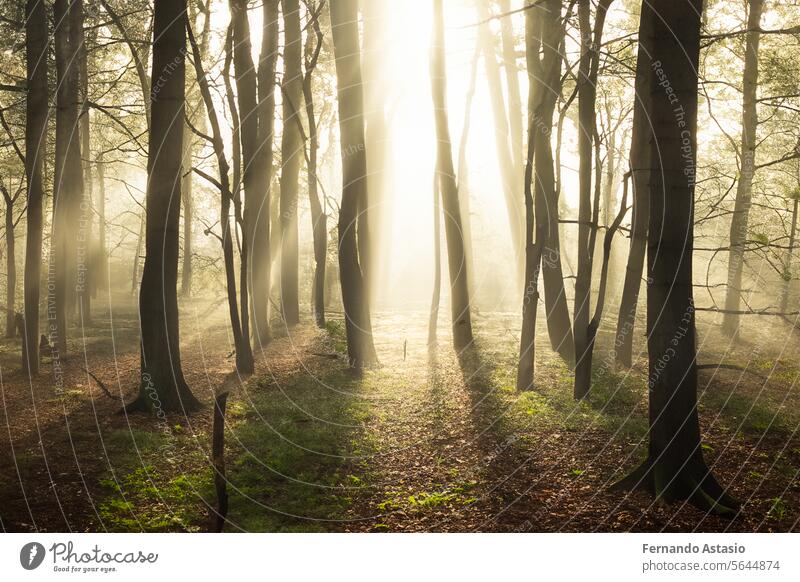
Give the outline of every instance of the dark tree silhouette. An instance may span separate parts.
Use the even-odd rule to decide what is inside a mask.
[[[25,263],[24,302],[25,331],[23,340],[22,361],[23,369],[32,374],[37,374],[39,370],[39,311],[42,258],[43,205],[44,197],[43,168],[45,162],[48,102],[47,16],[44,3],[40,0],[27,0],[25,14],[27,87],[25,141],[26,147],[25,166],[27,185],[27,229]]]
[[[155,0],[154,6],[152,78],[151,91],[151,130],[149,138],[148,173],[146,200],[145,255],[139,298],[139,307],[141,327],[141,380],[139,397],[128,408],[129,410],[188,411],[198,408],[199,404],[186,383],[181,364],[177,292],[179,249],[179,226],[182,174],[182,152],[185,100],[186,0]]]
[[[693,224],[697,137],[698,70],[702,0],[663,0],[642,5],[642,29],[652,31],[653,45],[649,63],[649,88],[648,114],[652,122],[653,138],[648,144],[651,169],[648,256],[648,296],[649,404],[650,424],[648,457],[640,467],[619,483],[618,487],[646,489],[664,503],[684,498],[704,509],[722,514],[735,513],[737,504],[718,483],[703,458],[697,407],[697,377],[695,323],[692,281]]]

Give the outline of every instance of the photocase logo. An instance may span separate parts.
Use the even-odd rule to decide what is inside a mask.
[[[45,557],[45,549],[43,545],[37,542],[30,542],[23,546],[20,552],[20,562],[23,568],[27,570],[33,570],[40,566]]]

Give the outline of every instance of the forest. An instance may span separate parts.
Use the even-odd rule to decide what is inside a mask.
[[[785,0],[0,0],[0,293],[0,407],[0,530],[14,532],[787,532],[800,529],[800,244],[797,240],[800,175],[800,2]]]

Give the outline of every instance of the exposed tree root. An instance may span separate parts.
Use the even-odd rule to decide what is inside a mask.
[[[734,518],[740,513],[741,507],[739,502],[727,493],[703,462],[692,460],[685,464],[676,475],[649,458],[627,476],[611,486],[612,491],[645,491],[654,496],[657,502],[668,504],[681,500],[685,500],[703,510],[720,516]]]

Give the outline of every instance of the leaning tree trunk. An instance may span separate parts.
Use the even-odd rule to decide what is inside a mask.
[[[650,200],[648,186],[650,177],[649,164],[649,145],[651,137],[651,125],[646,108],[650,93],[650,70],[652,42],[651,20],[642,18],[640,23],[639,40],[635,81],[636,93],[633,106],[632,130],[629,161],[633,194],[633,208],[629,251],[620,303],[614,347],[616,364],[629,368],[632,364],[633,341],[639,293],[641,288],[646,250],[650,209]]]
[[[739,315],[733,312],[740,311],[744,255],[752,196],[752,185],[755,169],[755,161],[757,142],[756,134],[758,125],[757,98],[759,67],[758,60],[759,56],[760,28],[763,0],[749,0],[748,32],[746,36],[743,82],[742,132],[741,139],[741,168],[730,231],[730,245],[725,306],[726,312],[723,317],[723,330],[730,335],[736,334],[739,324]]]
[[[25,10],[26,48],[26,69],[27,87],[25,141],[26,147],[25,168],[27,184],[27,226],[24,285],[24,306],[25,328],[22,346],[22,368],[31,374],[37,374],[39,370],[39,313],[42,248],[43,206],[44,196],[43,169],[46,153],[48,101],[47,16],[44,3],[39,0],[27,0]]]
[[[145,255],[139,300],[141,335],[141,380],[139,398],[128,407],[132,410],[154,409],[156,413],[195,410],[200,404],[190,390],[183,375],[181,364],[177,291],[179,250],[179,230],[182,166],[183,121],[185,101],[186,0],[155,0],[154,9],[151,109],[152,127],[149,138],[148,177],[146,200],[146,222]]]
[[[528,145],[524,177],[524,193],[526,212],[526,257],[525,284],[523,288],[522,323],[516,386],[520,390],[531,390],[534,385],[535,338],[539,297],[539,278],[545,243],[552,234],[550,221],[547,215],[548,201],[556,196],[555,176],[551,137],[556,100],[561,92],[560,82],[564,29],[560,19],[561,11],[559,0],[548,0],[538,8],[526,10],[526,55],[529,82],[528,103]]]
[[[282,162],[280,207],[281,217],[281,302],[284,321],[288,327],[299,323],[299,302],[298,279],[299,258],[298,247],[298,194],[300,165],[304,146],[300,127],[297,122],[302,106],[302,39],[299,8],[299,0],[281,0],[283,9],[285,44],[283,52],[284,58],[284,74],[282,82],[283,106]]]
[[[430,70],[437,144],[437,158],[436,169],[445,217],[445,235],[447,244],[448,264],[450,279],[450,298],[454,347],[461,352],[473,343],[467,268],[458,187],[455,176],[447,111],[447,105],[444,18],[442,0],[434,0],[433,13],[433,23]]]
[[[657,500],[664,502],[684,499],[708,511],[723,514],[735,513],[737,504],[718,483],[703,459],[697,405],[697,383],[695,314],[692,283],[693,213],[696,170],[698,78],[702,0],[663,0],[643,5],[642,18],[653,32],[653,49],[650,53],[650,93],[648,110],[654,136],[649,145],[652,172],[650,186],[651,207],[648,249],[648,296],[649,404],[650,422],[648,459],[618,486],[624,488],[642,488],[654,494]]]
[[[344,308],[349,361],[351,366],[359,369],[377,362],[373,340],[369,301],[365,289],[358,251],[358,238],[365,235],[358,227],[358,211],[367,195],[367,168],[365,140],[363,91],[358,21],[358,0],[330,0],[329,5],[336,66],[343,183],[343,187],[338,226],[339,266]]]

